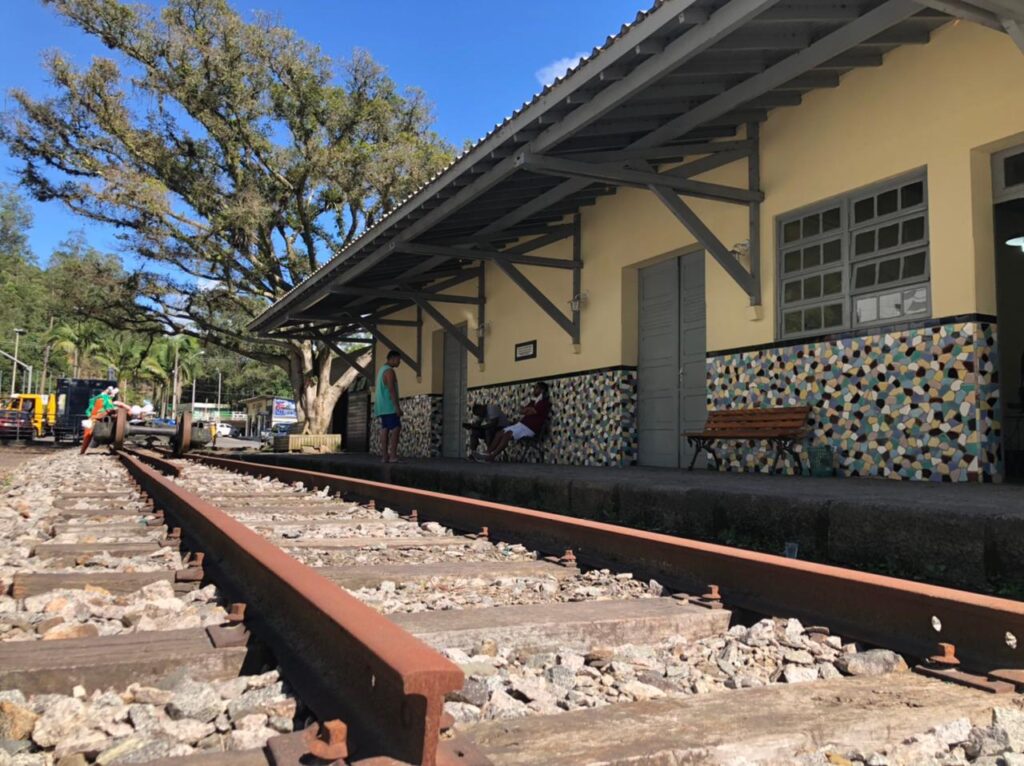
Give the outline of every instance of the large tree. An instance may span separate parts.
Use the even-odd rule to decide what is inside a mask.
[[[245,334],[245,322],[293,287],[382,216],[450,159],[451,149],[430,130],[431,113],[421,93],[400,91],[366,52],[340,66],[266,15],[245,22],[224,0],[170,0],[160,12],[114,0],[44,0],[74,25],[100,39],[120,60],[96,58],[86,70],[78,69],[61,53],[49,54],[46,64],[58,95],[40,101],[21,91],[11,93],[16,104],[0,134],[20,162],[21,181],[39,200],[59,200],[81,216],[118,227],[125,249],[153,264],[135,274],[123,293],[136,296],[104,311],[104,318],[124,326],[159,324],[165,332],[190,334],[286,370],[309,430],[323,430],[342,391],[355,374],[332,375],[335,353],[318,342],[256,339]]]

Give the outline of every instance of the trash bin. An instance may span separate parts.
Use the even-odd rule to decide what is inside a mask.
[[[836,475],[835,458],[835,452],[833,447],[829,446],[814,446],[809,448],[808,453],[808,462],[810,475],[816,477],[830,477]]]

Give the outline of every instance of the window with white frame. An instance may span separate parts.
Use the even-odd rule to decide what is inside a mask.
[[[778,219],[778,310],[780,338],[792,338],[881,325],[929,315],[930,303],[926,177],[923,172],[854,192]]]

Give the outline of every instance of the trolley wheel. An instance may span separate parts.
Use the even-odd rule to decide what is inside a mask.
[[[127,429],[127,418],[128,414],[126,410],[118,408],[114,416],[114,421],[112,439],[111,445],[113,449],[118,450],[122,448]]]
[[[191,446],[192,424],[192,412],[182,412],[177,423],[177,430],[175,438],[175,455],[181,456],[188,452]]]

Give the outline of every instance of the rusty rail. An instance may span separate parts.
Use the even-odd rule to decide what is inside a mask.
[[[347,725],[348,753],[360,759],[383,755],[408,763],[436,764],[445,693],[461,688],[465,676],[457,666],[255,532],[206,501],[169,480],[137,458],[122,451],[117,454],[124,466],[161,509],[184,529],[184,546],[205,552],[204,568],[222,589],[246,604],[246,626],[275,650],[279,664],[305,704],[324,722],[339,718]]]
[[[953,644],[964,667],[986,672],[1004,668],[1024,668],[1024,603],[1012,600],[776,556],[495,503],[330,474],[203,455],[192,455],[188,458],[230,470],[292,482],[300,481],[310,488],[330,487],[351,496],[369,499],[397,510],[417,510],[419,520],[434,520],[461,531],[488,528],[491,539],[522,543],[557,555],[569,548],[584,563],[616,567],[655,578],[672,588],[698,594],[714,583],[726,606],[744,608],[761,613],[791,616],[827,626],[847,637],[887,647],[921,659],[937,653],[939,642]]]

